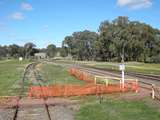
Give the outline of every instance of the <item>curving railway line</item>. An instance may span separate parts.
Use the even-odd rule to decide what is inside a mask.
[[[77,108],[77,102],[68,100],[67,99],[57,98],[41,98],[36,100],[32,99],[30,99],[30,103],[26,105],[24,105],[20,102],[24,102],[26,98],[23,98],[24,84],[27,77],[28,79],[26,80],[29,80],[35,84],[41,87],[43,86],[43,84],[45,81],[42,77],[39,72],[36,68],[36,66],[43,62],[36,62],[29,64],[25,69],[24,76],[23,74],[22,82],[21,91],[19,95],[19,99],[17,101],[16,107],[15,105],[14,108],[13,108],[15,112],[14,113],[13,118],[12,120],[51,120],[74,120],[74,110],[76,106]],[[37,102],[41,101],[40,102],[40,103]],[[31,74],[32,76],[29,75]]]
[[[34,66],[35,63],[32,63],[28,65],[27,66],[24,71],[24,73],[22,79],[21,89],[19,94],[18,97],[17,102],[16,100],[16,105],[12,107],[15,108],[15,112],[13,118],[13,120],[17,120],[18,112],[20,107],[19,103],[22,98],[22,95],[24,91],[24,84],[25,78],[30,69]]]
[[[19,115],[22,114],[25,110],[25,114],[27,109],[23,109],[23,112],[22,112],[20,104],[21,98],[22,100],[22,95],[24,91],[24,83],[26,78],[29,73],[30,75],[30,71],[31,73],[32,71],[34,76],[31,77],[34,77],[37,82],[39,86],[41,86],[40,79],[37,79],[37,72],[35,68],[40,62],[35,62],[30,64],[25,68],[24,73],[24,75],[23,75],[21,88],[19,96],[18,95],[18,99],[16,105],[15,107],[14,105],[15,110],[15,114],[14,115],[13,120],[18,120],[23,119],[23,115]],[[41,111],[43,111],[46,112],[42,114],[48,113],[46,114],[48,115],[43,115],[49,117],[45,119],[47,120],[51,120],[51,117],[49,111],[48,106],[46,102],[46,99],[43,99],[43,104],[45,105],[42,105],[42,109],[46,109]]]

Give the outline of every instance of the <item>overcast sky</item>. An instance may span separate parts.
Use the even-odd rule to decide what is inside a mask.
[[[141,22],[144,22],[151,25],[156,28],[160,28],[160,0],[0,0],[0,44],[2,45],[15,44],[22,45],[27,42],[32,42],[36,44],[38,48],[43,48],[52,43],[58,46],[61,46],[61,43],[65,36],[70,35],[75,31],[79,31],[87,29],[93,31],[97,31],[100,23],[105,20],[112,20],[119,16],[128,16],[130,20],[137,20]]]

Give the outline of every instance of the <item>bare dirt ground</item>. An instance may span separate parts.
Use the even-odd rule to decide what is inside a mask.
[[[10,109],[12,108],[8,109],[0,109],[0,120],[13,120],[14,115],[15,113],[15,109]]]

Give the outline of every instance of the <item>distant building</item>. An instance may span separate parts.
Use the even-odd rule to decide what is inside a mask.
[[[47,54],[45,53],[35,53],[34,56],[36,59],[43,59],[47,58]]]

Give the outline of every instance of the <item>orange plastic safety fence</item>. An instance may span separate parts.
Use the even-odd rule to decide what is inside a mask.
[[[90,74],[75,68],[70,68],[69,71],[70,75],[72,75],[76,77],[78,79],[86,81],[86,82],[90,84],[87,84],[82,86],[80,85],[62,85],[44,86],[34,86],[30,87],[29,94],[30,97],[42,98],[47,97],[54,97],[71,96],[79,96],[95,94],[96,95],[108,93],[121,92],[121,91],[125,92],[130,91],[136,91],[136,93],[139,89],[139,86],[137,81],[126,81],[124,85],[124,87],[123,89],[121,84],[108,84],[110,85],[98,84],[96,85],[92,82],[94,82],[94,75]]]
[[[86,81],[87,82],[92,82],[93,84],[94,80],[94,76],[90,74],[75,68],[70,68],[69,71],[70,75],[75,76],[77,79]]]
[[[87,82],[93,83],[94,81],[94,75],[88,73],[80,70],[76,68],[70,68],[69,71],[70,75],[75,76],[77,79],[86,81]],[[131,81],[126,81],[125,84],[125,88],[122,88],[122,85],[119,85],[123,92],[124,91],[126,90],[123,90],[127,87],[131,89],[133,91],[137,91],[135,92],[139,91],[139,85],[137,81],[129,80]]]
[[[133,91],[138,92],[140,89],[139,83],[137,81],[129,80],[131,81],[126,81],[126,83],[127,87],[128,87]]]
[[[77,85],[62,85],[46,86],[41,87],[39,86],[32,86],[29,91],[29,96],[32,97],[40,98],[45,97],[57,97],[74,96],[79,96],[95,94],[95,95],[108,93],[121,92],[121,88],[119,87],[120,85],[116,84],[118,85],[108,85],[110,86],[102,85],[87,84],[83,86]],[[131,89],[126,86],[125,87],[123,90],[123,92],[129,91]]]

